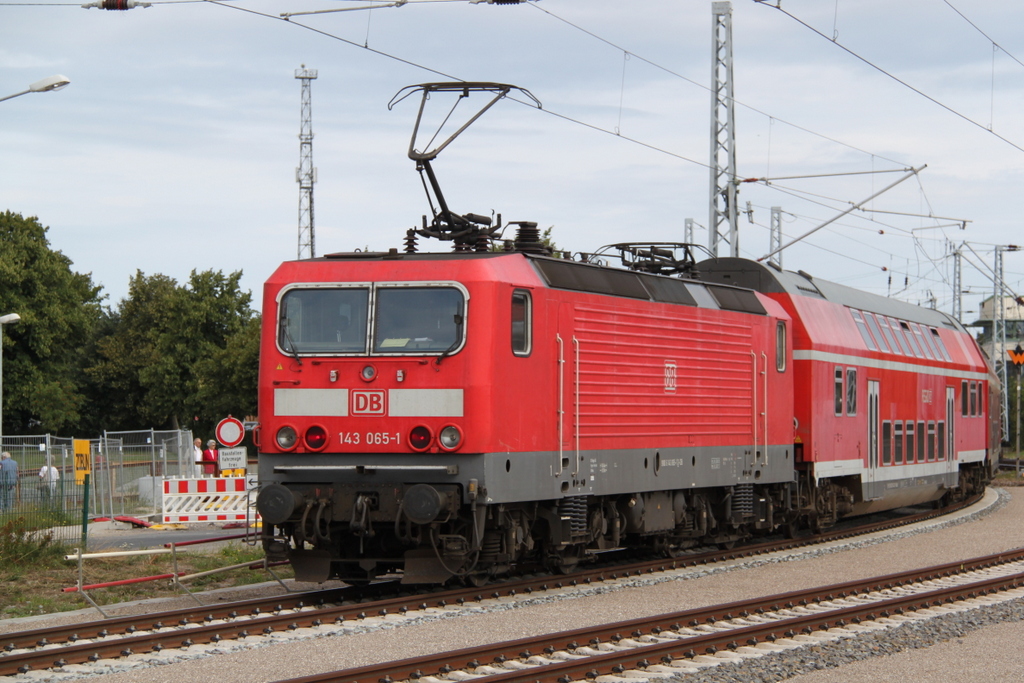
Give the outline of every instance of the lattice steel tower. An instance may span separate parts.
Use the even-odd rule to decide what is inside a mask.
[[[1001,391],[1000,412],[1001,437],[1004,441],[1009,439],[1009,415],[1008,386],[1008,376],[1006,358],[1006,308],[1003,260],[1003,251],[1017,249],[1011,245],[1005,246],[998,244],[995,248],[994,269],[994,288],[992,302],[993,319],[992,334],[992,359],[995,373],[999,379],[1003,390]]]
[[[317,70],[305,68],[304,63],[295,73],[295,78],[301,80],[301,125],[299,138],[300,142],[300,165],[296,170],[296,179],[300,187],[298,219],[298,259],[315,257],[313,186],[316,181],[316,170],[313,166],[313,136],[311,118],[311,81],[317,78]]]
[[[731,2],[712,2],[713,25],[711,141],[710,174],[709,250],[717,257],[719,243],[724,240],[730,244],[732,257],[739,257],[737,192],[736,177],[735,118],[733,89],[732,15]]]

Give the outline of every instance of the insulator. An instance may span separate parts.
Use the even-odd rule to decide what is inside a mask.
[[[540,231],[537,227],[537,223],[533,222],[524,221],[516,223],[510,223],[510,225],[517,225],[517,234],[515,240],[515,246],[517,251],[542,254],[549,252],[541,239]]]
[[[418,242],[416,233],[414,229],[407,230],[404,242],[405,247],[404,252],[411,254],[417,253],[417,242]]]
[[[139,7],[149,8],[152,4],[148,2],[142,2],[138,0],[97,0],[94,2],[81,5],[84,8],[96,8],[104,10],[108,10],[123,11]]]

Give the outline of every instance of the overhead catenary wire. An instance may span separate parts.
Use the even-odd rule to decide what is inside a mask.
[[[782,8],[780,0],[774,5],[770,4],[768,0],[753,0],[756,4],[774,8],[818,36],[832,43],[851,56],[906,88],[912,91],[941,108],[993,136],[1019,151],[1024,152],[1024,147],[1009,139],[963,113],[935,98],[871,61],[834,39],[825,35],[820,31],[788,11]]]
[[[462,81],[462,79],[421,63],[370,47],[298,21],[286,19],[240,6],[228,0],[156,0],[155,4],[170,4],[188,2],[205,2],[278,20],[284,20],[293,25],[324,36],[368,51],[375,54],[428,72],[450,80]],[[707,169],[709,164],[629,135],[624,135],[621,126],[621,111],[623,104],[620,100],[620,115],[619,125],[612,128],[590,123],[568,114],[545,109],[545,113],[570,123],[613,136],[658,153]],[[552,17],[588,34],[601,41],[623,51],[623,61],[622,88],[619,99],[624,98],[625,82],[625,61],[634,57],[706,90],[707,86],[691,80],[638,55],[633,51],[620,47],[590,31],[581,28],[557,16],[546,8],[533,4],[534,8],[544,12]],[[776,121],[828,141],[865,154],[871,154],[864,150],[767,114],[753,107],[737,101],[742,106],[754,112],[768,117],[771,122]],[[781,189],[770,180],[765,185],[776,190]],[[432,0],[436,2],[456,2],[461,0]],[[55,3],[16,3],[21,4],[59,4]],[[423,2],[431,0],[409,0],[413,2]],[[382,3],[372,6],[376,8],[383,7]],[[874,154],[871,156],[886,159],[880,155]],[[825,177],[831,174],[822,174],[817,177]]]

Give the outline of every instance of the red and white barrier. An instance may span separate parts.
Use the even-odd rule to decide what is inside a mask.
[[[255,489],[255,482],[242,477],[208,478],[165,480],[163,484],[163,509],[162,522],[167,523],[176,523],[247,522],[255,522],[259,517],[254,508],[249,508],[249,503],[255,501],[255,495],[250,495],[250,490]]]

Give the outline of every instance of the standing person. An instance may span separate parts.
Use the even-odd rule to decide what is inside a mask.
[[[203,474],[203,466],[204,456],[201,438],[194,438],[194,455],[193,462],[194,464],[192,476],[198,478]]]
[[[57,487],[57,483],[60,478],[59,470],[54,465],[43,465],[39,470],[40,488],[43,498],[48,504],[53,502],[56,497]]]
[[[0,456],[0,510],[13,509],[15,497],[15,492],[18,482],[18,466],[17,462],[13,460],[9,452],[3,452]]]
[[[215,440],[212,439],[207,442],[207,448],[203,454],[203,464],[205,475],[216,475],[218,458]]]

